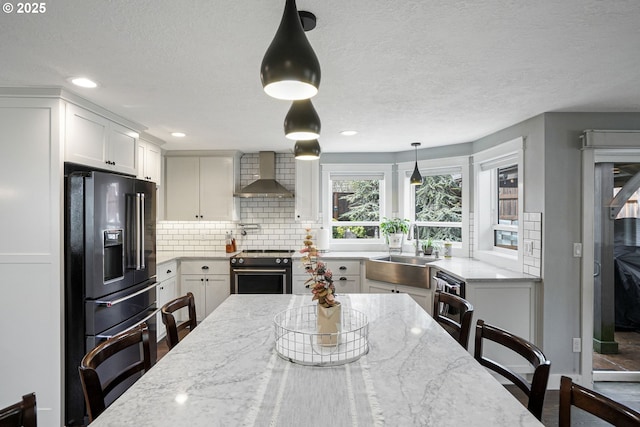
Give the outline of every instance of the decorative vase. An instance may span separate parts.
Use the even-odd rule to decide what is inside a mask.
[[[393,233],[388,235],[388,242],[389,252],[396,252],[401,253],[402,251],[402,246],[404,234],[402,233]]]
[[[319,305],[317,307],[317,322],[318,344],[322,346],[335,346],[339,344],[339,334],[341,330],[341,306],[339,303],[330,307],[326,307]]]

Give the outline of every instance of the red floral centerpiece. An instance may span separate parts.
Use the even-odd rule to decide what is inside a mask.
[[[335,286],[333,282],[331,270],[326,265],[326,264],[318,259],[318,252],[312,240],[311,229],[305,229],[306,233],[304,242],[304,247],[299,251],[303,254],[302,261],[305,271],[311,275],[305,284],[310,288],[313,295],[313,300],[318,300],[317,315],[317,321],[318,343],[323,346],[337,346],[339,339],[339,333],[341,329],[341,305],[335,298]]]

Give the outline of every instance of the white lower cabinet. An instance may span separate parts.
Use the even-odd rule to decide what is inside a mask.
[[[410,296],[429,314],[432,314],[433,296],[431,289],[417,288],[418,287],[400,285],[372,280],[367,279],[365,283],[364,290],[365,293],[406,293]]]
[[[173,260],[157,265],[157,278],[158,282],[157,287],[157,306],[159,310],[164,305],[178,296],[177,275],[177,261]],[[159,342],[166,334],[166,330],[162,321],[162,317],[159,312],[157,315],[157,336]]]
[[[227,260],[204,260],[202,261],[182,261],[180,268],[181,272],[180,277],[180,290],[182,295],[191,292],[194,294],[196,309],[197,320],[201,321],[223,302],[230,294],[230,287],[229,264]]]
[[[325,261],[333,273],[333,278],[337,296],[338,295],[346,293],[359,293],[361,286],[361,264],[360,260],[354,259],[330,259]]]

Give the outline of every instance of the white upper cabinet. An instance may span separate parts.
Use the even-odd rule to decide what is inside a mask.
[[[92,112],[69,103],[66,107],[65,154],[65,161],[82,164],[98,168],[136,175],[136,148],[137,132]]]
[[[137,177],[140,179],[146,180],[154,182],[157,186],[161,186],[161,158],[162,160],[161,148],[155,144],[141,139],[139,139],[138,142],[137,171]]]
[[[205,157],[177,157],[167,156],[166,161],[166,220],[201,220],[205,221],[226,220],[238,220],[238,201],[233,196],[238,173],[237,169],[238,165],[235,156]]]
[[[295,194],[295,221],[317,221],[319,216],[319,160],[296,160]]]

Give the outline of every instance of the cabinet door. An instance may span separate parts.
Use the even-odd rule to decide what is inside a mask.
[[[166,220],[196,220],[200,219],[199,200],[199,159],[196,157],[166,157],[167,176],[166,189]]]
[[[319,213],[319,160],[296,160],[295,193],[295,221],[317,221]]]
[[[402,293],[406,293],[410,296],[426,311],[430,314],[432,314],[433,297],[431,291],[426,289],[422,289],[409,286],[405,286],[397,285],[397,292]]]
[[[336,277],[334,274],[334,283],[336,290],[336,294],[353,293],[360,293],[360,276],[340,276]]]
[[[234,166],[232,157],[202,157],[200,160],[200,171],[199,175],[200,183],[199,191],[201,220],[232,220],[234,216]]]
[[[292,293],[299,295],[307,295],[312,296],[310,289],[306,287],[307,281],[310,277],[309,275],[292,275]]]
[[[157,145],[144,141],[140,140],[138,141],[137,174],[137,178],[155,182],[157,186],[161,186],[161,149]]]
[[[71,104],[67,104],[66,109],[65,150],[65,160],[68,161],[92,166],[100,168],[108,168],[107,159],[107,144],[109,121],[105,118]]]
[[[230,295],[230,280],[229,275],[210,275],[205,279],[206,287],[206,312],[205,316],[209,315],[214,310]]]
[[[165,280],[157,285],[157,308],[160,309],[167,303],[177,297],[177,279],[175,276]],[[166,331],[160,312],[157,315],[158,341],[166,335]]]
[[[395,285],[382,282],[373,281],[369,280],[365,285],[365,289],[366,293],[390,293],[395,292],[396,288]]]
[[[184,295],[188,292],[192,292],[195,300],[196,316],[198,322],[202,321],[206,316],[206,298],[205,275],[182,275],[180,294]],[[182,321],[186,320],[187,316],[182,316],[180,320]]]
[[[117,171],[134,175],[136,174],[136,165],[135,161],[137,133],[128,128],[115,123],[111,122],[109,127],[107,144],[108,148],[108,158],[113,164],[113,169]]]

